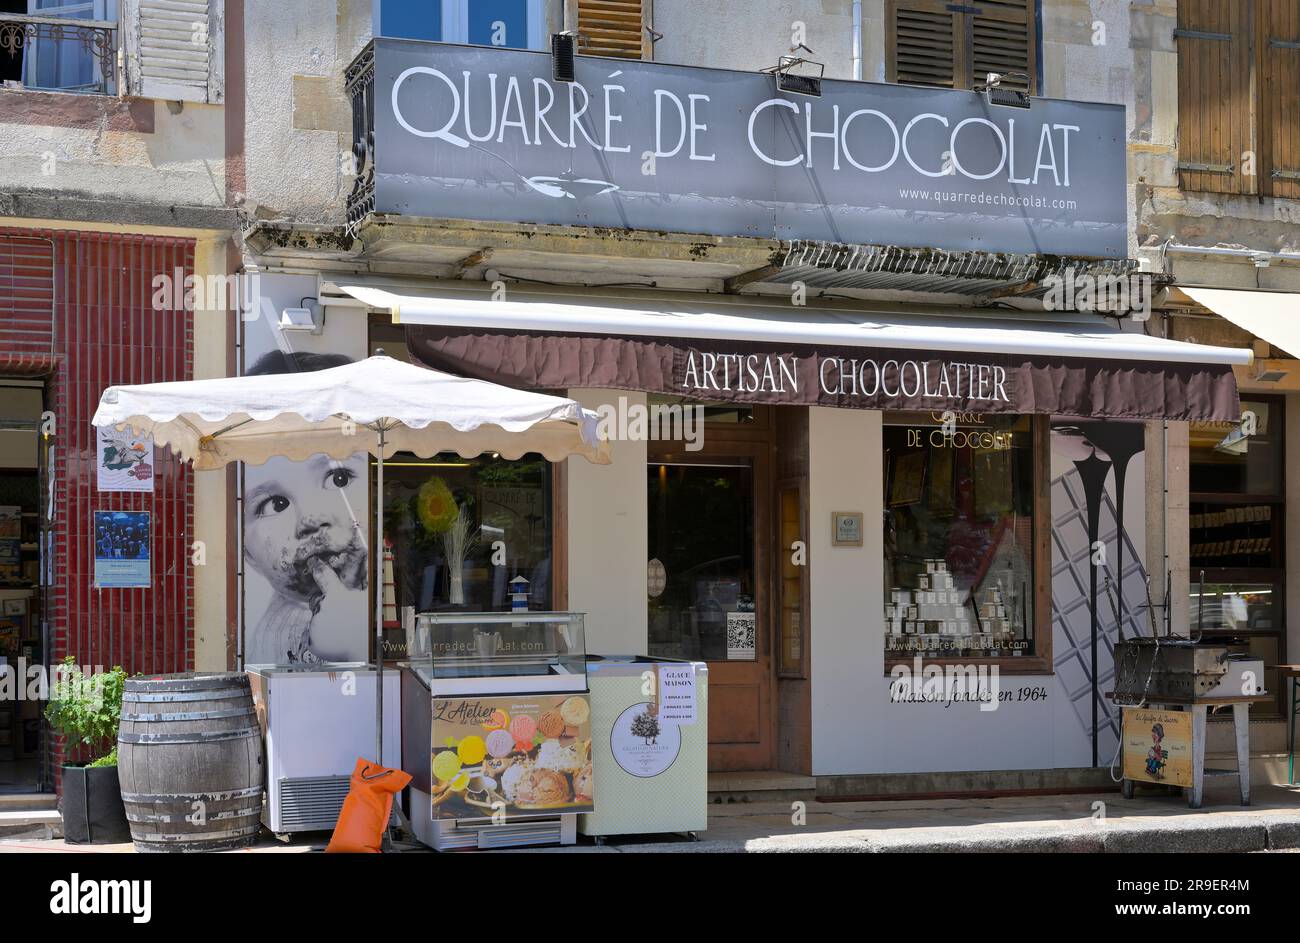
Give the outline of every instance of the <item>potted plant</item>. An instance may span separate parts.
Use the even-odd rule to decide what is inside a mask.
[[[116,666],[107,673],[84,674],[69,655],[56,674],[45,716],[54,731],[65,738],[70,755],[84,760],[65,763],[62,767],[62,795],[60,803],[65,841],[72,843],[113,843],[131,841],[131,836],[122,801],[118,777],[116,742],[126,675],[122,668]]]

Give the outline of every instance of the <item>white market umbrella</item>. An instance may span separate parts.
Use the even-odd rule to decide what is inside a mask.
[[[597,464],[610,463],[609,446],[597,436],[597,415],[570,399],[517,390],[479,380],[467,379],[378,355],[354,363],[318,371],[119,386],[104,390],[92,424],[151,436],[157,446],[165,445],[198,470],[218,469],[235,460],[260,465],[274,457],[302,460],[321,453],[341,460],[363,450],[377,456],[377,547],[383,548],[384,518],[383,496],[384,461],[397,452],[410,451],[425,459],[441,452],[455,452],[466,459],[490,451],[509,459],[536,452],[553,462],[578,454]],[[383,596],[382,567],[376,566],[376,762],[382,763],[382,652]]]

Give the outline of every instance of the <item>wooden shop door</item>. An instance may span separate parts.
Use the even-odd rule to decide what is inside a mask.
[[[707,431],[702,451],[686,452],[676,443],[651,443],[647,471],[649,551],[647,592],[649,655],[698,660],[708,662],[709,769],[721,771],[770,769],[774,764],[774,728],[769,595],[771,482],[770,471],[770,424],[766,427]]]

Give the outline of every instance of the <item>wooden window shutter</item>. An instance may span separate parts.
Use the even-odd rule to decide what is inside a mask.
[[[1248,1],[1225,3],[1220,0],[1179,0],[1177,9],[1178,99],[1178,165],[1181,188],[1194,191],[1236,193],[1255,193],[1261,169],[1257,163],[1255,176],[1242,173],[1242,154],[1254,149],[1255,98],[1252,87],[1252,43],[1250,33],[1251,5]]]
[[[971,6],[979,13],[969,12],[970,52],[970,88],[982,84],[990,71],[1005,75],[1002,85],[1033,93],[1036,88],[1036,24],[1033,0],[981,0]]]
[[[1259,37],[1257,43],[1261,56],[1260,114],[1262,119],[1259,138],[1260,152],[1257,170],[1262,190],[1266,195],[1300,200],[1300,0],[1266,0],[1259,11]]]
[[[1006,75],[1003,84],[1032,92],[1036,87],[1036,37],[1035,0],[973,0],[964,4],[943,0],[889,0],[886,13],[890,29],[887,51],[887,71],[890,82],[969,89],[983,83],[989,71]]]
[[[651,0],[576,0],[577,12],[577,29],[581,35],[580,52],[588,55],[635,59],[651,58],[649,37],[647,29]]]
[[[125,0],[122,19],[128,94],[139,97],[215,104],[224,101],[224,73],[223,0]]]
[[[968,71],[960,60],[964,58],[964,43],[957,40],[962,31],[959,17],[944,0],[890,0],[887,11],[887,21],[890,25],[887,59],[888,80],[899,83],[957,88],[964,87],[961,77]]]

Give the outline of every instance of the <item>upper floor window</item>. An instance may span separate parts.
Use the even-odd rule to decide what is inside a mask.
[[[0,81],[27,89],[116,94],[120,89],[132,97],[211,104],[224,102],[224,0],[0,0]]]
[[[115,90],[115,37],[118,15],[117,0],[0,0],[0,80],[22,84],[23,88],[81,92],[111,92]]]
[[[1176,35],[1178,58],[1178,168],[1181,187],[1185,190],[1300,198],[1300,137],[1296,131],[1300,102],[1300,0],[1179,0]]]
[[[896,83],[970,89],[983,83],[990,72],[1003,75],[1002,85],[1032,92],[1038,88],[1037,0],[973,0],[962,4],[946,0],[886,0],[887,80]]]
[[[516,48],[547,49],[547,30],[544,0],[375,0],[373,34],[377,36]]]
[[[576,0],[577,25],[580,36],[580,51],[587,55],[636,59],[652,59],[652,31],[650,27],[651,0]]]

